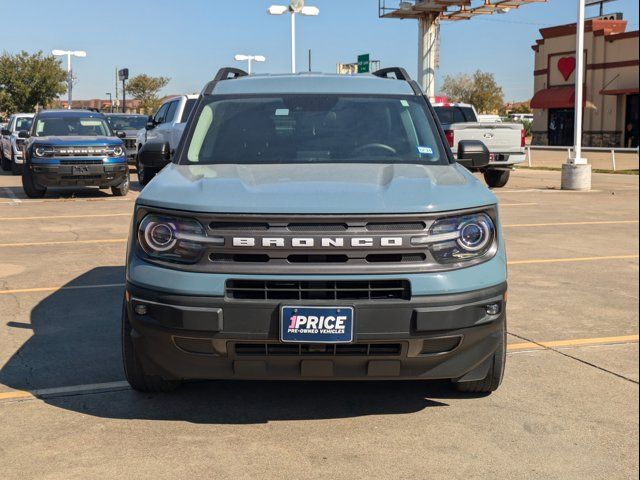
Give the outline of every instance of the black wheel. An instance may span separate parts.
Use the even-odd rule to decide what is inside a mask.
[[[20,175],[22,171],[22,166],[21,164],[17,164],[15,160],[15,157],[12,153],[11,166],[11,171],[13,175]]]
[[[112,195],[121,197],[122,196],[126,196],[129,191],[130,183],[129,174],[128,171],[125,178],[119,185],[115,186],[111,186]]]
[[[169,392],[174,390],[180,385],[180,381],[170,381],[158,376],[146,374],[140,361],[135,351],[134,345],[131,336],[132,328],[127,315],[126,305],[123,301],[122,318],[122,352],[125,376],[128,382],[133,389],[141,392]]]
[[[23,172],[22,179],[22,183],[25,194],[30,198],[42,198],[46,193],[46,187],[43,187],[37,184],[34,179],[32,173],[29,168],[25,165]]]
[[[505,186],[509,180],[511,171],[509,170],[495,170],[491,169],[484,172],[484,176],[485,180],[489,187],[494,188],[500,188]]]
[[[3,171],[9,171],[11,168],[10,161],[9,159],[5,157],[4,152],[2,146],[0,146],[0,166]]]
[[[503,379],[506,361],[506,320],[502,332],[501,341],[493,356],[491,366],[487,375],[484,379],[476,381],[466,382],[460,382],[455,384],[457,390],[462,392],[473,393],[490,393],[498,389]]]
[[[149,167],[145,167],[137,161],[137,169],[138,181],[140,185],[145,186],[151,181],[154,176],[158,173],[157,170]]]

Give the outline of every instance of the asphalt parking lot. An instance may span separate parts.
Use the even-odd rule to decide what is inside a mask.
[[[401,382],[349,383],[279,383],[205,382],[189,384],[173,394],[138,394],[127,388],[121,367],[119,329],[126,238],[137,186],[124,199],[93,191],[47,195],[43,200],[25,199],[18,176],[0,175],[0,477],[8,479],[137,478],[404,478],[408,479],[497,478],[630,479],[638,476],[638,199],[638,176],[594,174],[592,193],[560,192],[560,172],[517,170],[506,189],[498,190],[510,261],[509,352],[506,378],[500,390],[491,396],[472,396],[455,393],[439,383]]]

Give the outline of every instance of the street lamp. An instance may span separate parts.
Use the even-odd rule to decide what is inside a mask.
[[[248,68],[247,73],[250,74],[252,73],[252,63],[253,61],[260,62],[265,62],[266,60],[267,59],[263,56],[259,55],[247,55],[237,54],[239,55],[235,55],[234,59],[237,61],[247,61],[248,63]]]
[[[295,18],[298,13],[305,16],[315,16],[319,15],[319,10],[317,7],[304,5],[304,0],[291,0],[290,6],[274,5],[270,6],[266,11],[271,15],[282,15],[288,12],[291,14],[291,69],[292,73],[296,73],[296,47]]]
[[[86,57],[86,51],[73,51],[57,50],[53,50],[52,53],[55,56],[67,56],[67,75],[68,97],[68,109],[72,109],[72,97],[73,79],[74,81],[73,74],[71,64],[71,56],[80,57]]]

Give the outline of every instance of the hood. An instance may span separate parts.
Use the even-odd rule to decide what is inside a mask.
[[[170,164],[144,188],[137,200],[139,204],[187,211],[220,213],[321,214],[374,214],[439,212],[496,204],[497,200],[485,186],[463,167],[457,164],[434,166],[406,164],[323,164],[310,165],[290,164],[246,165],[206,165],[198,166]]]
[[[42,137],[33,137],[33,143],[54,146],[97,146],[120,145],[122,144],[122,140],[117,137],[97,136],[46,136]]]

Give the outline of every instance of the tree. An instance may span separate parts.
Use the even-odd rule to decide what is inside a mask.
[[[127,82],[126,89],[134,98],[140,101],[140,106],[148,113],[155,111],[160,106],[160,99],[158,95],[159,91],[169,83],[170,78],[164,77],[153,77],[145,74],[141,74],[132,78]]]
[[[47,105],[52,103],[54,99],[65,92],[67,88],[66,83],[67,73],[61,66],[59,60],[52,56],[44,56],[41,50],[33,54],[23,51],[14,55],[5,52],[0,57],[0,110],[9,114],[17,112],[32,112],[37,105]]]
[[[445,76],[441,90],[448,98],[452,102],[468,103],[473,105],[479,113],[490,113],[498,111],[503,104],[503,93],[502,89],[496,82],[493,74],[477,70],[473,75],[465,74],[461,74],[454,76],[449,75]]]
[[[513,107],[510,111],[510,113],[518,113],[527,114],[532,113],[532,111],[528,102],[524,102],[514,105]]]

